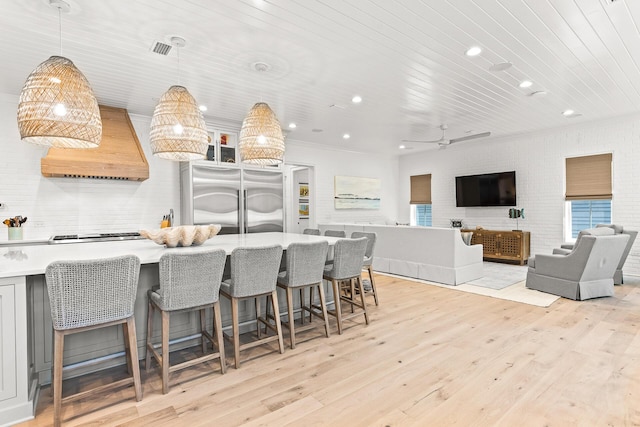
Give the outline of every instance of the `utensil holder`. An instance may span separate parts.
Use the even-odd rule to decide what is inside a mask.
[[[8,227],[8,240],[22,240],[23,238],[23,231],[22,227]]]

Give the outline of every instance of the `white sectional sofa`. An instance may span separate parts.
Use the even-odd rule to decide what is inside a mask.
[[[353,231],[376,232],[377,240],[374,252],[373,267],[375,271],[394,274],[452,285],[456,285],[483,277],[483,254],[481,245],[468,246],[463,241],[459,230],[451,228],[421,227],[359,224],[322,224],[318,226],[323,234],[325,230],[344,230],[348,238]]]

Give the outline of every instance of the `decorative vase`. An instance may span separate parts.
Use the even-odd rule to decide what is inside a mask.
[[[23,228],[21,227],[8,227],[8,240],[22,240],[23,238]]]

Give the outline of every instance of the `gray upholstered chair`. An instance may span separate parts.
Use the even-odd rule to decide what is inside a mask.
[[[222,374],[226,371],[219,299],[219,292],[227,253],[222,249],[191,253],[182,253],[172,252],[162,255],[159,262],[159,286],[148,291],[148,307],[146,345],[146,371],[150,368],[152,355],[160,366],[163,395],[169,392],[168,378],[170,373],[213,359],[219,358]],[[195,310],[199,311],[203,355],[170,367],[169,335],[170,331],[170,314]],[[153,318],[156,310],[161,312],[161,354],[157,351],[152,342],[153,330]],[[208,333],[206,325],[206,311],[210,307],[213,311],[213,333],[215,337]],[[214,349],[218,346],[218,351],[210,354],[206,354],[207,339]]]
[[[341,238],[345,238],[346,236],[346,232],[342,230],[326,230],[324,233],[325,236]]]
[[[338,329],[338,333],[342,335],[343,325],[343,321],[356,316],[364,315],[365,323],[369,325],[369,320],[361,277],[363,262],[367,246],[367,238],[363,237],[356,239],[341,239],[336,242],[334,246],[334,258],[331,264],[326,266],[323,276],[324,279],[332,282],[335,309],[327,312],[336,317]],[[341,301],[347,302],[351,306],[352,312],[348,315],[342,314]],[[348,295],[342,295],[341,288],[348,284],[349,288]],[[361,308],[361,311],[354,311],[355,307]],[[358,296],[361,301],[357,301]]]
[[[372,267],[373,257],[377,235],[372,232],[352,232],[351,238],[356,238],[367,237],[367,246],[363,263],[363,267],[367,270],[369,276],[370,290],[365,284],[363,285],[365,292],[373,294],[376,306],[380,305],[379,304],[378,295],[376,290]]]
[[[326,230],[324,233],[325,236],[331,237],[342,238],[346,238],[346,232],[342,230]],[[334,248],[335,247],[331,246],[328,251],[326,263],[327,265],[332,263],[333,261],[334,252]]]
[[[629,236],[620,234],[619,235],[597,236],[584,235],[578,242],[574,250],[568,255],[555,254],[551,255],[544,255],[538,254],[529,259],[526,287],[561,296],[570,299],[579,300],[614,295],[613,275],[622,256]]]
[[[224,337],[232,341],[234,349],[235,368],[240,368],[239,354],[240,350],[277,340],[280,353],[284,353],[284,347],[277,295],[276,286],[283,250],[280,245],[259,247],[246,247],[233,249],[230,259],[230,279],[223,281],[220,293],[231,301],[232,326],[232,337]],[[257,330],[258,340],[240,345],[239,333],[238,301],[247,298],[255,299]],[[273,325],[260,315],[260,304],[259,297],[270,295],[274,313],[275,325]],[[260,323],[276,332],[276,336],[261,337]]]
[[[554,249],[553,254],[567,254],[571,252],[580,238],[584,235],[602,235],[625,234],[629,236],[629,239],[627,245],[614,274],[614,284],[619,285],[623,284],[623,273],[622,269],[630,252],[638,233],[637,231],[627,230],[622,226],[613,224],[597,224],[595,228],[583,230],[579,232],[575,243],[566,243],[561,245],[561,248]]]
[[[317,235],[319,236],[321,234],[319,229],[307,228],[306,227],[303,231],[303,234],[310,235]]]
[[[136,400],[142,400],[142,387],[140,378],[134,312],[134,308],[140,268],[140,259],[133,255],[111,258],[77,261],[56,261],[47,266],[45,275],[50,304],[54,335],[51,385],[54,398],[54,426],[61,426],[61,403],[84,398],[89,394],[102,394],[106,388],[119,387],[133,383]],[[66,335],[121,324],[123,328],[124,344],[128,369],[131,377],[66,397],[62,399],[64,339]]]
[[[291,349],[295,348],[296,342],[296,329],[300,332],[316,327],[312,322],[308,325],[296,328],[293,301],[293,290],[300,290],[301,321],[304,325],[305,312],[323,319],[326,337],[330,336],[329,326],[324,289],[322,281],[328,247],[328,242],[314,242],[310,243],[294,243],[288,246],[285,256],[286,260],[286,271],[280,273],[278,277],[278,286],[286,291],[288,318],[286,324],[289,330]],[[318,288],[320,307],[320,313],[312,308],[313,289]],[[310,306],[304,306],[304,292],[306,288],[310,288]]]

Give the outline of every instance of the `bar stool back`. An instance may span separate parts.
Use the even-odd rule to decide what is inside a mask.
[[[47,266],[45,274],[51,309],[54,337],[52,372],[52,389],[54,397],[54,426],[61,426],[61,415],[62,403],[84,398],[89,394],[99,394],[108,388],[119,387],[133,383],[136,400],[142,400],[142,388],[140,378],[134,312],[134,308],[140,268],[140,259],[133,255],[119,257],[77,261],[55,261]],[[66,397],[62,400],[62,388],[64,341],[66,335],[119,324],[123,325],[127,363],[131,377]]]
[[[149,371],[152,355],[160,365],[163,395],[169,391],[168,377],[170,373],[207,361],[218,358],[220,362],[221,371],[224,375],[226,368],[220,316],[219,293],[227,253],[222,249],[191,253],[167,253],[162,256],[159,263],[159,286],[148,291],[148,307],[145,369]],[[203,356],[171,366],[169,362],[169,351],[170,313],[189,311],[199,310],[200,314],[202,348]],[[153,316],[156,310],[160,311],[162,316],[161,331],[161,355],[152,344],[153,326]],[[206,326],[206,310],[210,306],[213,311],[213,336],[208,333]],[[206,339],[210,342],[213,348],[218,347],[218,352],[206,355]]]
[[[284,348],[276,288],[277,279],[281,262],[283,250],[280,245],[259,247],[243,247],[234,249],[230,258],[230,279],[223,281],[220,292],[231,301],[232,322],[233,336],[224,338],[232,340],[234,348],[235,367],[240,368],[239,355],[240,350],[273,341],[278,340],[280,353],[284,353]],[[258,340],[240,345],[238,301],[247,298],[255,298]],[[260,316],[260,303],[257,297],[271,295],[275,321],[275,326],[271,325],[266,318]],[[260,322],[275,331],[277,335],[263,338],[262,339],[260,330]]]
[[[336,317],[338,328],[338,333],[342,334],[342,321],[360,315],[364,315],[366,324],[369,324],[369,319],[364,294],[361,277],[363,262],[367,244],[367,238],[363,237],[356,239],[341,239],[336,242],[334,246],[334,258],[331,264],[325,266],[323,278],[331,282],[333,287],[335,309],[327,312]],[[347,316],[342,314],[341,305],[342,300],[351,305],[352,312]],[[342,295],[341,286],[349,283],[350,291],[349,296]],[[362,311],[354,312],[355,307],[359,307]],[[360,303],[355,299],[358,294],[360,297]],[[357,285],[359,294],[355,292]]]
[[[317,235],[319,236],[321,234],[319,229],[306,228],[303,230],[303,234],[310,235]]]
[[[286,271],[279,274],[277,286],[285,290],[287,299],[288,319],[286,323],[289,329],[291,349],[295,348],[296,343],[295,330],[295,322],[293,302],[293,290],[297,288],[300,292],[301,315],[300,317],[303,324],[305,311],[324,320],[326,337],[330,336],[324,289],[322,284],[323,274],[328,248],[328,242],[314,242],[310,243],[294,243],[289,245],[286,252]],[[309,306],[304,306],[304,289],[308,288],[312,289],[318,287],[320,302],[320,313],[313,309],[311,300]],[[316,325],[311,324],[297,329],[299,332],[312,328]]]
[[[341,238],[346,238],[346,232],[342,230],[326,230],[324,233],[325,236]],[[333,262],[334,254],[334,248],[332,245],[329,249],[327,257],[326,262],[327,265],[332,263]]]
[[[367,246],[364,257],[363,266],[368,272],[371,289],[370,290],[363,286],[365,288],[365,292],[373,294],[376,306],[379,306],[378,295],[376,289],[374,280],[372,267],[373,257],[377,235],[373,232],[354,232],[351,234],[351,238],[356,238],[367,237]]]

